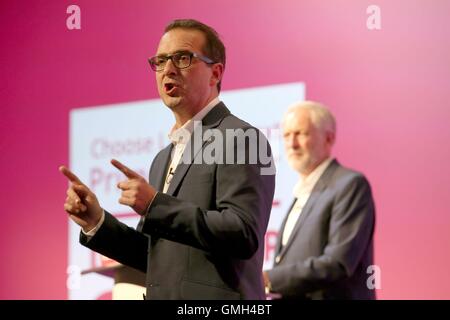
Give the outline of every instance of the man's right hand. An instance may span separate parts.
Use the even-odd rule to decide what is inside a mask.
[[[96,196],[80,179],[67,168],[64,166],[59,167],[59,171],[66,176],[71,183],[67,191],[67,197],[64,204],[64,208],[74,222],[81,226],[84,232],[87,232],[93,229],[97,225],[101,218],[104,210],[101,208]]]

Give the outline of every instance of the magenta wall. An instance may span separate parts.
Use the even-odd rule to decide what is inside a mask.
[[[157,97],[154,78],[145,58],[153,54],[164,25],[173,18],[193,17],[212,25],[221,33],[228,49],[228,63],[223,86],[224,90],[304,80],[307,88],[307,98],[321,101],[330,106],[338,118],[338,141],[334,152],[342,163],[365,172],[372,184],[377,205],[376,260],[382,271],[382,289],[377,293],[381,299],[450,299],[450,278],[447,273],[450,262],[450,216],[446,201],[450,188],[450,131],[448,124],[450,117],[450,50],[450,1],[387,0],[365,1],[361,0],[311,1],[292,0],[172,1],[12,1],[0,1],[0,115],[1,229],[0,299],[66,299],[67,218],[62,208],[65,195],[66,181],[57,171],[58,165],[68,162],[68,111],[73,108],[153,98]],[[370,32],[366,27],[366,9],[372,3],[381,7],[382,30]],[[66,7],[75,3],[81,7],[81,31],[69,31],[66,27]]]

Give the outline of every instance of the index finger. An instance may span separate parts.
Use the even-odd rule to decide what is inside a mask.
[[[59,169],[60,172],[69,179],[69,181],[75,184],[77,184],[84,185],[79,178],[66,167],[64,166],[60,166]]]
[[[117,160],[112,158],[111,163],[114,166],[123,173],[124,173],[125,176],[130,179],[137,178],[141,178],[141,176],[137,173],[126,166]]]

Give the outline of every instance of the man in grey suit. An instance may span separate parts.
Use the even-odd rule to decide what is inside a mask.
[[[329,110],[319,103],[308,101],[294,104],[289,109],[283,120],[283,133],[286,153],[289,164],[299,174],[300,178],[293,191],[295,199],[282,225],[276,247],[274,266],[263,274],[267,291],[286,299],[375,299],[375,292],[367,286],[368,267],[373,264],[373,238],[375,218],[374,203],[369,183],[362,174],[344,167],[331,157],[331,152],[335,139],[336,130],[335,119]]]
[[[261,269],[263,264],[264,236],[268,223],[274,191],[274,168],[267,140],[254,127],[232,115],[219,99],[220,85],[225,66],[225,48],[214,29],[195,20],[175,20],[167,26],[159,44],[156,56],[149,59],[150,66],[155,71],[159,93],[163,101],[174,114],[175,124],[168,136],[172,142],[156,156],[150,168],[149,183],[137,173],[116,160],[110,162],[128,178],[117,185],[122,191],[119,202],[130,207],[142,216],[137,230],[124,225],[101,207],[95,195],[66,167],[59,168],[71,183],[64,208],[73,220],[81,226],[80,242],[93,250],[146,273],[147,299],[264,299],[264,289]]]

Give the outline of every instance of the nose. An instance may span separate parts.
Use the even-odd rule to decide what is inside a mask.
[[[291,134],[287,136],[285,142],[287,147],[291,148],[292,149],[297,149],[298,147],[298,142],[296,136],[297,135]]]
[[[176,74],[178,69],[175,66],[171,58],[166,61],[166,63],[163,70],[164,75],[167,75]]]

